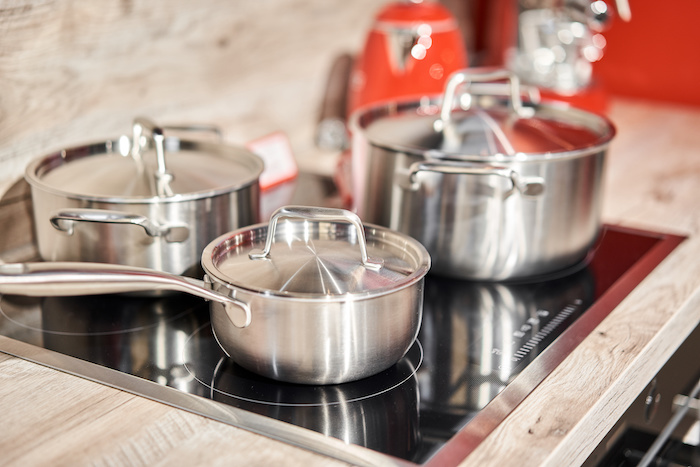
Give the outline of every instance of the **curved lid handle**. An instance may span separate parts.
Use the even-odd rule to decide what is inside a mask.
[[[277,223],[280,218],[298,218],[315,221],[346,222],[354,225],[356,230],[361,257],[361,262],[364,267],[371,270],[380,270],[384,262],[380,259],[373,259],[368,257],[364,228],[360,219],[355,213],[343,209],[316,207],[298,206],[287,206],[278,209],[272,215],[269,222],[265,246],[262,251],[250,251],[249,256],[250,260],[264,259],[270,256],[270,252],[275,234]]]
[[[164,197],[173,196],[173,191],[169,184],[173,178],[172,174],[168,172],[165,161],[165,156],[164,143],[165,139],[163,129],[157,126],[151,121],[142,117],[138,117],[134,119],[133,128],[133,135],[131,155],[136,162],[140,172],[142,172],[144,166],[141,152],[145,145],[141,140],[145,130],[149,132],[154,143],[156,154],[157,169],[155,174],[156,188],[156,194],[160,197]]]
[[[133,132],[132,145],[130,155],[137,165],[138,174],[143,174],[145,170],[145,165],[143,161],[142,152],[147,145],[147,140],[144,140],[144,136],[149,135],[153,141],[156,153],[156,171],[153,175],[155,180],[155,192],[158,197],[170,197],[175,195],[174,191],[171,186],[174,176],[168,169],[166,165],[165,146],[165,136],[164,129],[177,131],[200,132],[213,133],[219,142],[222,138],[221,131],[216,127],[208,125],[198,125],[180,126],[174,125],[163,127],[157,125],[149,119],[144,117],[135,117],[133,124]]]
[[[433,124],[433,129],[443,134],[443,149],[450,151],[458,150],[461,146],[462,138],[456,122],[452,120],[452,112],[457,106],[465,111],[471,108],[474,94],[499,95],[509,96],[510,111],[517,118],[527,119],[535,116],[535,109],[531,107],[524,107],[521,97],[522,88],[518,76],[505,69],[471,69],[457,72],[451,75],[446,85],[441,108],[440,116]],[[479,117],[508,154],[512,156],[516,151],[513,145],[501,126],[496,122],[485,112],[478,112]],[[502,87],[496,87],[495,81],[507,80],[507,87],[504,94]],[[484,89],[478,89],[472,83],[491,83]],[[467,89],[462,93],[458,94],[458,90],[463,86]]]
[[[466,70],[459,71],[452,74],[447,83],[443,97],[442,105],[439,119],[435,123],[435,127],[436,131],[441,131],[448,127],[451,121],[451,114],[455,107],[456,101],[460,100],[460,107],[464,110],[468,110],[471,106],[472,101],[470,91],[471,84],[477,82],[492,82],[496,81],[507,80],[509,84],[509,88],[510,104],[513,112],[521,118],[527,118],[532,117],[534,113],[534,109],[524,107],[521,98],[521,85],[520,80],[516,74],[504,69],[499,69],[495,70],[482,70],[478,71]],[[467,88],[464,95],[469,96],[467,99],[459,99],[457,91],[461,85],[466,85]]]

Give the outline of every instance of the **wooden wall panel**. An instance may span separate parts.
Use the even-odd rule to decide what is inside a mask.
[[[339,53],[359,50],[380,2],[373,0],[197,0],[103,0],[96,2],[73,0],[0,0],[0,189],[20,176],[27,161],[54,149],[128,133],[133,116],[143,114],[163,123],[214,123],[220,125],[228,142],[241,144],[279,129],[287,133],[300,163],[314,166],[313,128],[331,62]]]

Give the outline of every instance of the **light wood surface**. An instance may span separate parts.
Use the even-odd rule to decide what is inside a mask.
[[[292,463],[302,465],[343,465],[320,456],[252,433],[99,384],[49,369],[0,353],[0,411],[3,415],[0,427],[0,465],[101,465],[124,466],[180,465],[288,465]]]

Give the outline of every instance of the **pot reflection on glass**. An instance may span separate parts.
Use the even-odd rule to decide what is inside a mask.
[[[430,369],[420,380],[422,404],[450,407],[461,407],[468,412],[480,410],[495,397],[518,372],[539,354],[536,350],[546,347],[554,338],[551,334],[554,329],[568,324],[594,302],[595,279],[587,268],[562,278],[533,283],[512,283],[472,282],[440,277],[426,281],[424,319],[419,337],[425,348],[424,366]]]
[[[384,372],[364,379],[343,384],[312,387],[280,382],[265,378],[248,371],[228,359],[222,358],[217,366],[213,376],[211,398],[253,412],[298,425],[344,441],[403,458],[410,458],[419,443],[419,396],[416,372],[421,363],[422,353],[417,342],[401,360]]]
[[[209,342],[191,336],[197,328],[208,322],[208,306],[203,301],[185,294],[176,294],[163,298],[141,298],[119,295],[109,296],[49,297],[42,299],[41,309],[44,346],[49,349],[165,385],[201,395],[207,394],[183,366],[190,360],[218,354],[218,348],[211,346]]]

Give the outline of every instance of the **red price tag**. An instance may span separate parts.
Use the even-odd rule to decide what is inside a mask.
[[[247,143],[246,147],[264,160],[265,168],[260,178],[260,186],[263,191],[271,187],[295,178],[298,174],[298,167],[294,157],[290,142],[285,133],[278,131]]]

